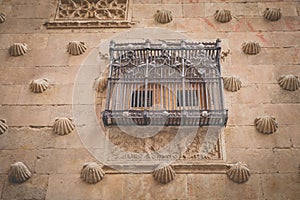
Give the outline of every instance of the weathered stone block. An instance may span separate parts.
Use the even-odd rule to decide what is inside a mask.
[[[6,116],[7,121],[9,121],[10,126],[51,126],[55,118],[56,117],[61,115],[65,111],[64,107],[60,106],[54,107],[56,106],[3,106],[2,108],[2,112],[4,116]]]
[[[80,179],[80,174],[59,174],[57,175],[51,175],[49,179],[49,184],[47,192],[46,199],[52,200],[53,199],[77,200],[88,199],[94,200],[105,199],[122,199],[123,190],[122,192],[124,181],[124,175],[120,174],[116,175],[111,174],[105,176],[103,180],[102,180],[96,184],[89,184]]]
[[[26,165],[32,173],[35,165],[35,164],[37,152],[36,150],[30,150],[22,149],[21,151],[19,150],[13,149],[15,150],[0,150],[0,161],[1,165],[0,172],[2,174],[7,174],[10,167],[10,165],[18,161],[20,161],[26,164]]]
[[[224,174],[188,174],[188,193],[189,199],[195,200],[200,199],[239,199],[239,198],[251,200],[254,199],[262,199],[262,191],[260,185],[260,180],[258,175],[251,175],[249,180],[245,183],[239,184],[233,182]]]
[[[0,92],[1,96],[0,103],[3,104],[16,104],[19,94],[20,90],[20,86],[16,85],[15,86],[9,85],[1,85],[0,88]]]
[[[291,143],[290,139],[290,135],[289,130],[291,129],[283,128],[279,129],[279,130],[271,135],[267,135],[259,133],[256,130],[253,126],[236,126],[232,127],[229,127],[225,128],[225,137],[226,149],[229,148],[248,148],[252,149],[261,148],[291,148],[292,143]]]
[[[0,145],[3,150],[7,150],[22,149],[31,150],[43,148],[51,148],[55,147],[55,137],[52,136],[52,129],[50,128],[9,128],[8,130],[8,134],[6,134],[3,138],[1,135]]]
[[[34,5],[30,4],[24,5],[15,5],[12,7],[13,11],[9,17],[15,18],[30,19],[45,19],[50,18],[51,14],[53,16],[55,8],[56,7],[51,6],[50,1],[46,1],[49,3],[47,5],[46,2],[41,5]]]
[[[182,7],[183,11],[183,17],[186,18],[195,18],[204,17],[205,15],[205,4],[203,3],[199,3],[197,4],[185,4],[181,5],[184,7]]]
[[[44,105],[48,104],[53,105],[59,105],[57,104],[63,105],[68,104],[72,104],[73,100],[72,98],[73,90],[74,85],[65,85],[51,84],[51,82],[50,81],[50,86],[46,91],[41,94],[38,94],[32,93],[29,87],[29,84],[25,86],[22,86],[22,87],[19,93],[18,104],[25,105],[35,104]]]
[[[205,6],[205,10],[206,16],[212,16],[215,12],[216,10],[225,9],[230,10],[233,16],[240,15],[257,15],[258,13],[258,7],[257,3],[233,3],[229,2],[231,3],[206,3]]]
[[[44,149],[39,151],[38,154],[39,159],[37,160],[36,165],[35,171],[38,173],[47,174],[63,173],[68,174],[80,174],[80,171],[82,166],[85,162],[92,161],[94,160],[90,154],[89,154],[85,148],[76,149],[72,149],[68,148],[70,149]]]
[[[21,199],[45,199],[48,183],[48,176],[40,175],[33,175],[30,179],[25,182],[21,184],[11,183],[8,181],[6,181],[5,186],[3,192],[3,200],[11,200],[16,199],[14,200]]]
[[[299,183],[299,175],[296,173],[291,173],[287,174],[263,174],[259,176],[261,176],[262,184],[262,188],[264,192],[264,198],[267,199],[279,200],[284,199],[296,199],[300,196]]]
[[[300,37],[298,33],[296,32],[274,32],[272,33],[274,40],[274,45],[280,47],[295,47],[300,45]]]
[[[170,4],[165,4],[161,5],[157,4],[134,4],[133,7],[133,19],[136,20],[146,19],[153,18],[153,22],[154,20],[154,16],[157,11],[158,10],[163,9],[171,11],[173,15],[173,18],[181,18],[182,16],[182,5]]]
[[[187,199],[187,176],[184,174],[177,174],[174,180],[166,184],[161,184],[154,180],[152,174],[126,174],[124,178],[123,199]]]
[[[259,14],[262,16],[265,9],[268,8],[279,8],[281,10],[282,16],[298,16],[297,14],[296,7],[297,3],[295,2],[288,2],[290,3],[282,2],[275,2],[277,3],[271,2],[265,2],[261,3],[258,3]]]
[[[299,161],[293,158],[299,157],[300,151],[292,149],[281,149],[277,147],[273,147],[272,149],[256,149],[234,148],[227,148],[227,158],[228,162],[234,162],[241,161],[247,163],[248,166],[252,173],[288,173],[286,172],[296,173],[298,170]]]

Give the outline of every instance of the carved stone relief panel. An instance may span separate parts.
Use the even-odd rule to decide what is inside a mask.
[[[46,23],[47,28],[85,28],[108,27],[128,27],[132,24],[129,20],[130,20],[129,6],[131,0],[59,0],[54,20]]]
[[[201,153],[201,147],[207,132],[208,128],[204,127],[199,128],[195,137],[193,135],[189,136],[189,130],[184,131],[180,137],[176,137],[177,131],[178,133],[178,128],[170,127],[165,127],[160,130],[157,134],[151,137],[143,138],[135,137],[127,134],[117,127],[109,127],[106,133],[108,138],[110,142],[114,144],[113,148],[106,152],[111,152],[107,155],[108,161],[109,159],[116,160],[124,160],[141,161],[149,159],[160,160],[166,159],[165,155],[168,156],[172,159],[176,159],[179,161],[196,162],[194,161],[223,160],[222,151],[220,144],[220,138],[211,150],[205,154]],[[161,154],[160,150],[164,148],[166,154]],[[172,140],[176,140],[173,144]]]

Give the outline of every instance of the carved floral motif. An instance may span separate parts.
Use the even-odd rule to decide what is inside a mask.
[[[56,19],[72,19],[79,20],[77,19],[84,20],[110,20],[108,19],[115,20],[126,19],[127,7],[127,0],[60,0],[56,17]]]
[[[159,151],[166,148],[175,137],[177,132],[174,127],[172,130],[167,128],[163,128],[159,133],[154,136],[145,138],[140,138],[131,136],[123,132],[116,127],[113,128],[111,127],[107,134],[109,141],[113,143],[115,147],[111,151],[110,159],[127,160],[142,160],[150,158],[151,159],[156,159],[158,160],[166,158],[164,155],[159,154]],[[203,143],[207,130],[206,128],[202,127],[202,129],[199,129],[196,136],[187,137],[186,134],[183,134],[177,138],[175,142],[177,146],[173,147],[169,146],[167,151],[169,151],[168,158],[172,158],[183,160],[211,160],[220,159],[220,144],[218,143],[208,152],[204,154],[200,154],[200,149]]]

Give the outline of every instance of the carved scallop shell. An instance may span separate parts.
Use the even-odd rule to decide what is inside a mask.
[[[6,19],[5,14],[4,13],[0,13],[0,23],[4,23]]]
[[[248,169],[246,164],[241,162],[238,162],[235,164],[230,165],[230,167],[227,171],[226,173],[230,180],[237,183],[242,183],[247,182],[250,176],[250,170]]]
[[[300,85],[300,81],[297,76],[293,75],[284,75],[286,76],[281,76],[278,80],[279,85],[284,89],[287,90],[291,91],[295,91],[299,89]]]
[[[266,134],[270,134],[275,133],[278,127],[278,123],[276,121],[275,117],[271,116],[263,116],[261,117],[257,117],[254,122],[257,130],[262,133]]]
[[[242,49],[245,54],[251,55],[255,55],[257,54],[261,51],[261,47],[260,47],[259,43],[254,42],[250,42],[246,43],[246,42],[242,44]]]
[[[226,90],[234,92],[240,90],[242,83],[240,79],[236,77],[230,76],[232,77],[224,77],[223,79],[224,83],[224,87]]]
[[[154,17],[155,17],[155,21],[159,22],[157,23],[165,24],[171,22],[173,19],[172,12],[167,10],[161,9],[163,10],[157,10],[157,12]]]
[[[59,118],[58,117],[55,121],[53,128],[54,132],[59,135],[66,135],[70,133],[75,129],[75,125],[73,124],[72,119],[63,117]]]
[[[84,53],[87,49],[87,47],[85,43],[84,42],[76,41],[73,41],[69,42],[67,49],[68,53],[72,55],[80,55]]]
[[[104,178],[105,173],[102,168],[103,167],[94,162],[89,162],[84,164],[82,169],[81,172],[81,177],[85,182],[89,183],[94,184],[100,181]]]
[[[161,163],[163,164],[158,165],[158,167],[156,167],[153,173],[154,179],[159,182],[165,184],[171,181],[175,178],[176,173],[175,172],[171,166],[165,163]]]
[[[20,183],[24,182],[30,178],[31,177],[31,173],[29,169],[28,169],[24,163],[20,162],[16,162],[10,166],[10,169],[8,175],[10,181],[16,183]]]
[[[28,51],[28,47],[27,44],[23,43],[15,43],[11,46],[10,46],[9,50],[9,54],[12,56],[19,56],[23,55]]]
[[[100,77],[95,79],[94,85],[94,89],[99,92],[104,92],[105,88],[106,89],[108,82],[108,80],[106,76],[100,76]]]
[[[275,8],[266,8],[264,12],[263,11],[263,16],[270,21],[277,21],[281,18],[282,14],[280,10],[281,9]]]
[[[7,123],[5,119],[0,119],[0,135],[4,133],[5,133],[8,128],[8,127]]]
[[[30,83],[30,88],[32,92],[37,93],[43,93],[49,86],[48,80],[46,79],[35,79],[37,80],[32,80]]]
[[[214,15],[215,19],[220,22],[222,23],[226,23],[232,20],[231,11],[229,10],[223,9],[221,10],[216,10],[215,14]]]

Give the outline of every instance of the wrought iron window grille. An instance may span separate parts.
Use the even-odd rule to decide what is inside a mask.
[[[218,38],[215,42],[188,42],[184,41],[176,42],[152,42],[147,40],[143,43],[116,43],[111,40],[110,47],[110,64],[108,80],[107,94],[105,110],[101,113],[104,126],[117,125],[122,125],[187,126],[225,126],[227,122],[228,114],[224,106],[223,87],[220,67],[220,41]]]

